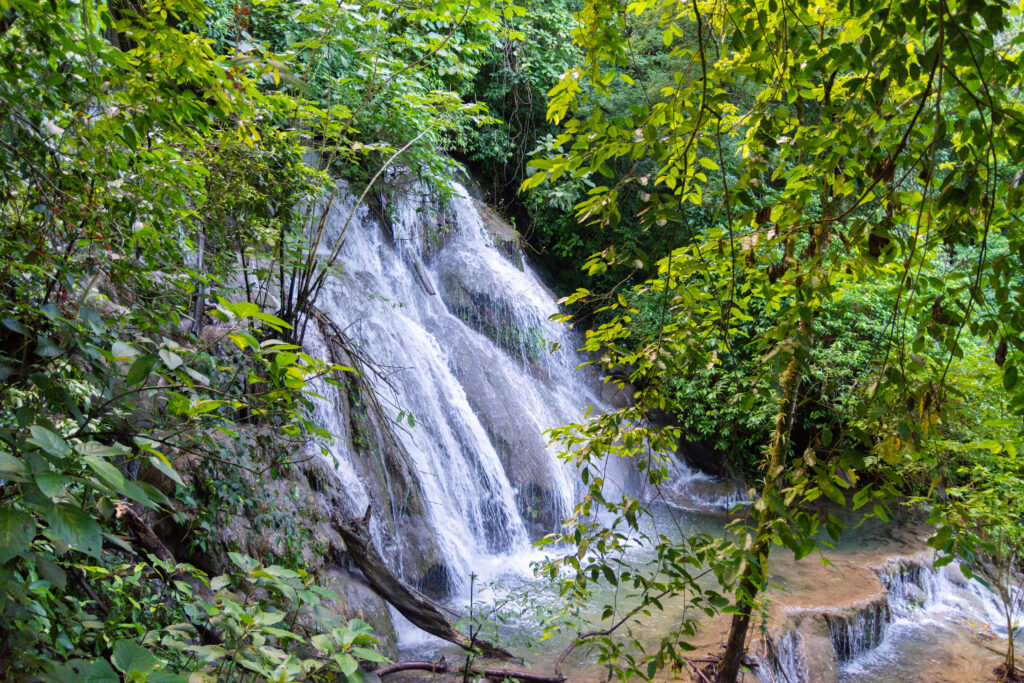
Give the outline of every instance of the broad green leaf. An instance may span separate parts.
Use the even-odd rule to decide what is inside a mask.
[[[122,639],[114,644],[111,661],[118,670],[125,674],[148,674],[158,666],[160,662],[153,654],[132,640]]]
[[[360,659],[372,662],[384,662],[389,661],[388,658],[376,651],[369,648],[358,646],[352,647],[352,654],[359,659]]]
[[[36,555],[34,559],[36,567],[42,577],[48,581],[59,590],[65,590],[67,582],[67,575],[63,568],[47,558],[41,555]]]
[[[20,459],[15,457],[9,453],[0,450],[0,479],[15,479],[20,481],[28,472],[24,462]]]
[[[87,455],[82,458],[90,468],[106,483],[113,488],[119,493],[123,493],[125,478],[121,472],[109,462],[102,458],[90,455]]]
[[[178,484],[182,486],[186,486],[184,482],[164,455],[158,452],[154,452],[148,459],[152,466]]]
[[[52,532],[72,548],[97,556],[102,546],[102,532],[98,522],[80,508],[66,503],[53,505],[44,516]]]
[[[41,492],[47,497],[57,499],[63,499],[69,497],[65,487],[73,482],[72,478],[53,472],[43,472],[34,476],[34,481]]]
[[[127,361],[134,360],[138,355],[138,351],[130,345],[122,341],[117,341],[112,344],[110,351],[115,361]]]
[[[125,378],[125,386],[130,387],[144,382],[151,372],[156,363],[157,357],[151,354],[147,354],[136,359],[130,368]]]
[[[71,448],[63,438],[55,433],[46,428],[39,425],[33,425],[30,428],[31,436],[27,441],[49,454],[60,457],[64,457],[70,455],[72,451]]]
[[[1004,369],[1003,378],[1003,382],[1004,388],[1008,391],[1012,391],[1018,381],[1018,372],[1015,365],[1009,365]]]
[[[4,563],[27,550],[35,537],[36,523],[32,516],[22,511],[5,508],[0,508],[0,564]]]
[[[355,658],[348,654],[341,653],[334,655],[335,662],[337,662],[342,672],[346,676],[351,676],[358,668],[358,663]]]
[[[181,366],[184,362],[180,356],[168,349],[164,348],[159,350],[158,354],[161,359],[169,370],[174,370]]]

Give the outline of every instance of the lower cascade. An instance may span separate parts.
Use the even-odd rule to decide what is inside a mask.
[[[915,638],[934,644],[937,632],[954,632],[974,629],[1002,638],[1006,637],[1005,619],[997,596],[976,580],[966,578],[957,563],[935,568],[930,556],[896,557],[874,569],[882,590],[873,598],[831,608],[788,610],[784,626],[766,641],[765,655],[759,658],[763,668],[761,679],[799,683],[815,681],[895,681],[901,672],[911,675],[918,671],[919,662],[913,661]]]

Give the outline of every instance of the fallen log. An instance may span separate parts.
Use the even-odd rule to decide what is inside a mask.
[[[425,631],[455,644],[468,651],[477,653],[485,657],[512,660],[518,659],[505,649],[482,640],[473,639],[457,630],[451,620],[442,613],[442,607],[401,580],[391,572],[371,542],[368,527],[372,508],[368,506],[363,519],[344,519],[337,525],[354,564],[360,569],[372,588],[412,623]]]
[[[473,666],[451,667],[443,657],[436,662],[415,660],[411,661],[400,662],[377,669],[373,673],[380,677],[396,673],[408,671],[423,671],[441,674],[450,673],[460,675],[482,676],[489,679],[501,681],[510,679],[528,683],[561,683],[567,679],[560,675],[547,675],[502,668],[492,668]]]

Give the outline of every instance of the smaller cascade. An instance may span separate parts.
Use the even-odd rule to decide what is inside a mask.
[[[836,655],[836,661],[841,665],[877,647],[885,637],[888,626],[891,621],[891,613],[887,596],[881,596],[877,599],[854,605],[839,614],[826,614],[825,618],[828,624],[830,639]]]
[[[933,566],[929,556],[894,558],[874,569],[883,591],[873,598],[834,608],[797,609],[788,611],[785,623],[768,641],[762,663],[774,680],[794,683],[811,680],[856,680],[864,676],[873,676],[875,667],[889,666],[894,652],[898,652],[900,639],[922,628],[942,630],[983,626],[1001,637],[1006,637],[1006,627],[998,596],[977,581],[965,578],[957,562],[938,568]],[[809,634],[816,643],[812,646],[806,642]],[[885,656],[876,655],[884,650]]]
[[[963,617],[984,624],[1002,637],[1007,635],[1004,615],[998,595],[977,581],[969,579],[962,572],[958,561],[937,569],[926,559],[901,559],[892,561],[878,571],[879,577],[889,594],[894,614],[898,618],[910,619],[923,610],[934,616]]]
[[[684,462],[675,461],[671,481],[661,487],[661,493],[666,503],[683,510],[704,512],[729,511],[739,505],[750,503],[743,481],[714,476],[692,468]]]
[[[789,629],[779,638],[774,640],[769,639],[767,646],[768,652],[765,662],[772,673],[772,678],[777,681],[784,681],[788,683],[804,683],[807,679],[807,668],[803,639],[797,629]]]

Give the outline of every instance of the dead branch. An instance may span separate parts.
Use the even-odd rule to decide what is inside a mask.
[[[450,667],[444,657],[435,662],[425,661],[410,661],[400,662],[377,669],[373,673],[380,677],[406,671],[424,671],[441,674],[450,673],[460,675],[484,676],[486,678],[500,681],[510,679],[521,681],[527,683],[560,683],[566,680],[565,676],[557,675],[547,675],[502,668],[491,668],[472,666]]]
[[[363,519],[342,519],[338,526],[348,552],[354,563],[362,572],[371,586],[379,594],[415,625],[425,631],[453,643],[470,652],[476,652],[486,657],[513,660],[517,658],[505,649],[487,642],[470,638],[457,630],[451,620],[443,614],[441,606],[405,583],[391,572],[370,540],[368,527],[371,511],[369,506]]]
[[[119,519],[123,519],[131,531],[137,537],[140,544],[149,552],[161,560],[173,564],[175,560],[173,554],[160,539],[149,525],[126,503],[118,502],[115,506],[115,516]]]

